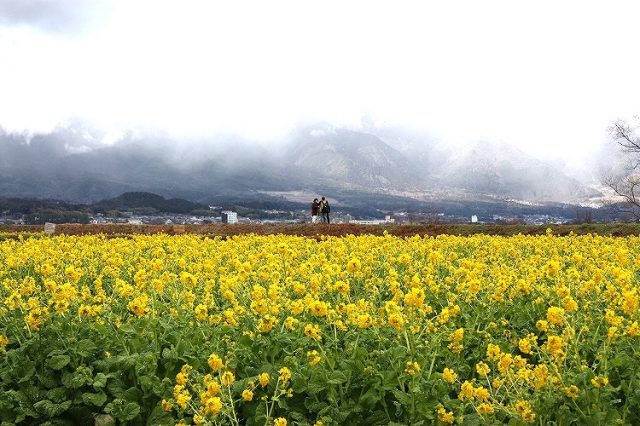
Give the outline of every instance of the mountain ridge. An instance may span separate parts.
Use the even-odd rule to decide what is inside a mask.
[[[397,192],[435,194],[443,199],[454,199],[463,193],[466,197],[516,199],[533,201],[570,202],[593,195],[584,185],[551,166],[522,152],[489,142],[480,142],[464,150],[456,150],[430,139],[405,133],[371,129],[360,131],[322,125],[299,128],[285,141],[273,149],[259,147],[249,141],[235,139],[213,140],[197,146],[163,137],[136,138],[130,135],[113,144],[101,144],[89,132],[63,128],[52,133],[29,137],[0,131],[0,196],[50,198],[89,203],[134,191],[152,192],[167,197],[178,197],[205,204],[220,197],[254,197],[261,191],[287,191],[309,189],[314,191],[353,190],[371,193]]]

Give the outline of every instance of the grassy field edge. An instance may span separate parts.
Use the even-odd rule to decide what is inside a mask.
[[[508,236],[517,234],[534,235],[545,234],[549,228],[555,235],[568,235],[572,233],[578,235],[592,234],[616,236],[640,235],[640,224],[624,223],[609,224],[529,225],[483,225],[461,224],[403,225],[371,225],[337,224],[328,225],[320,224],[243,224],[225,225],[219,224],[197,225],[134,225],[124,224],[92,225],[62,224],[56,225],[56,233],[68,235],[99,234],[115,235],[122,234],[180,234],[184,233],[217,236],[228,236],[250,234],[268,235],[275,234],[310,236],[328,235],[332,236],[353,235],[382,235],[386,233],[397,236],[434,236],[443,234],[452,235],[470,235],[479,234]],[[13,234],[43,232],[43,225],[0,225],[0,232]]]

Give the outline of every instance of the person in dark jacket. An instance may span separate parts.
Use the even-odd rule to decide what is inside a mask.
[[[330,222],[329,216],[330,210],[330,206],[328,200],[326,200],[324,196],[321,198],[320,205],[320,210],[322,215],[322,219],[323,223],[325,223],[329,224]]]
[[[318,217],[318,215],[320,211],[320,203],[318,199],[314,197],[314,199],[311,206],[311,213],[312,223],[317,223]]]

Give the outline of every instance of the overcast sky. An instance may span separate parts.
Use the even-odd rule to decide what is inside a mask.
[[[106,129],[138,128],[165,131],[178,136],[207,135],[222,131],[260,139],[279,138],[297,123],[319,121],[358,127],[364,116],[376,122],[422,129],[440,140],[456,142],[488,139],[512,143],[533,154],[578,162],[595,152],[606,139],[606,127],[612,120],[640,114],[640,57],[638,28],[640,1],[436,1],[286,1],[0,0],[0,125],[10,130],[45,131],[68,119],[81,119]]]

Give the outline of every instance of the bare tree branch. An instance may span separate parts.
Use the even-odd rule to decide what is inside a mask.
[[[640,153],[640,139],[635,134],[635,129],[631,128],[625,121],[619,120],[612,124],[612,125],[609,129],[610,133],[615,141],[627,152],[636,153]]]
[[[640,201],[638,192],[640,189],[640,176],[635,175],[621,177],[617,176],[608,176],[603,179],[603,184],[611,189],[620,199],[623,203],[613,203],[620,212],[627,213],[633,215],[636,219],[640,220]]]
[[[628,154],[627,162],[622,168],[621,172],[616,175],[605,176],[602,181],[604,185],[611,189],[619,200],[615,205],[619,211],[633,215],[638,220],[640,220],[640,172],[640,137],[636,135],[640,126],[633,127],[625,121],[621,120],[617,120],[610,125],[609,130],[612,140],[617,143],[623,152]],[[640,118],[636,117],[635,118],[640,124]]]

